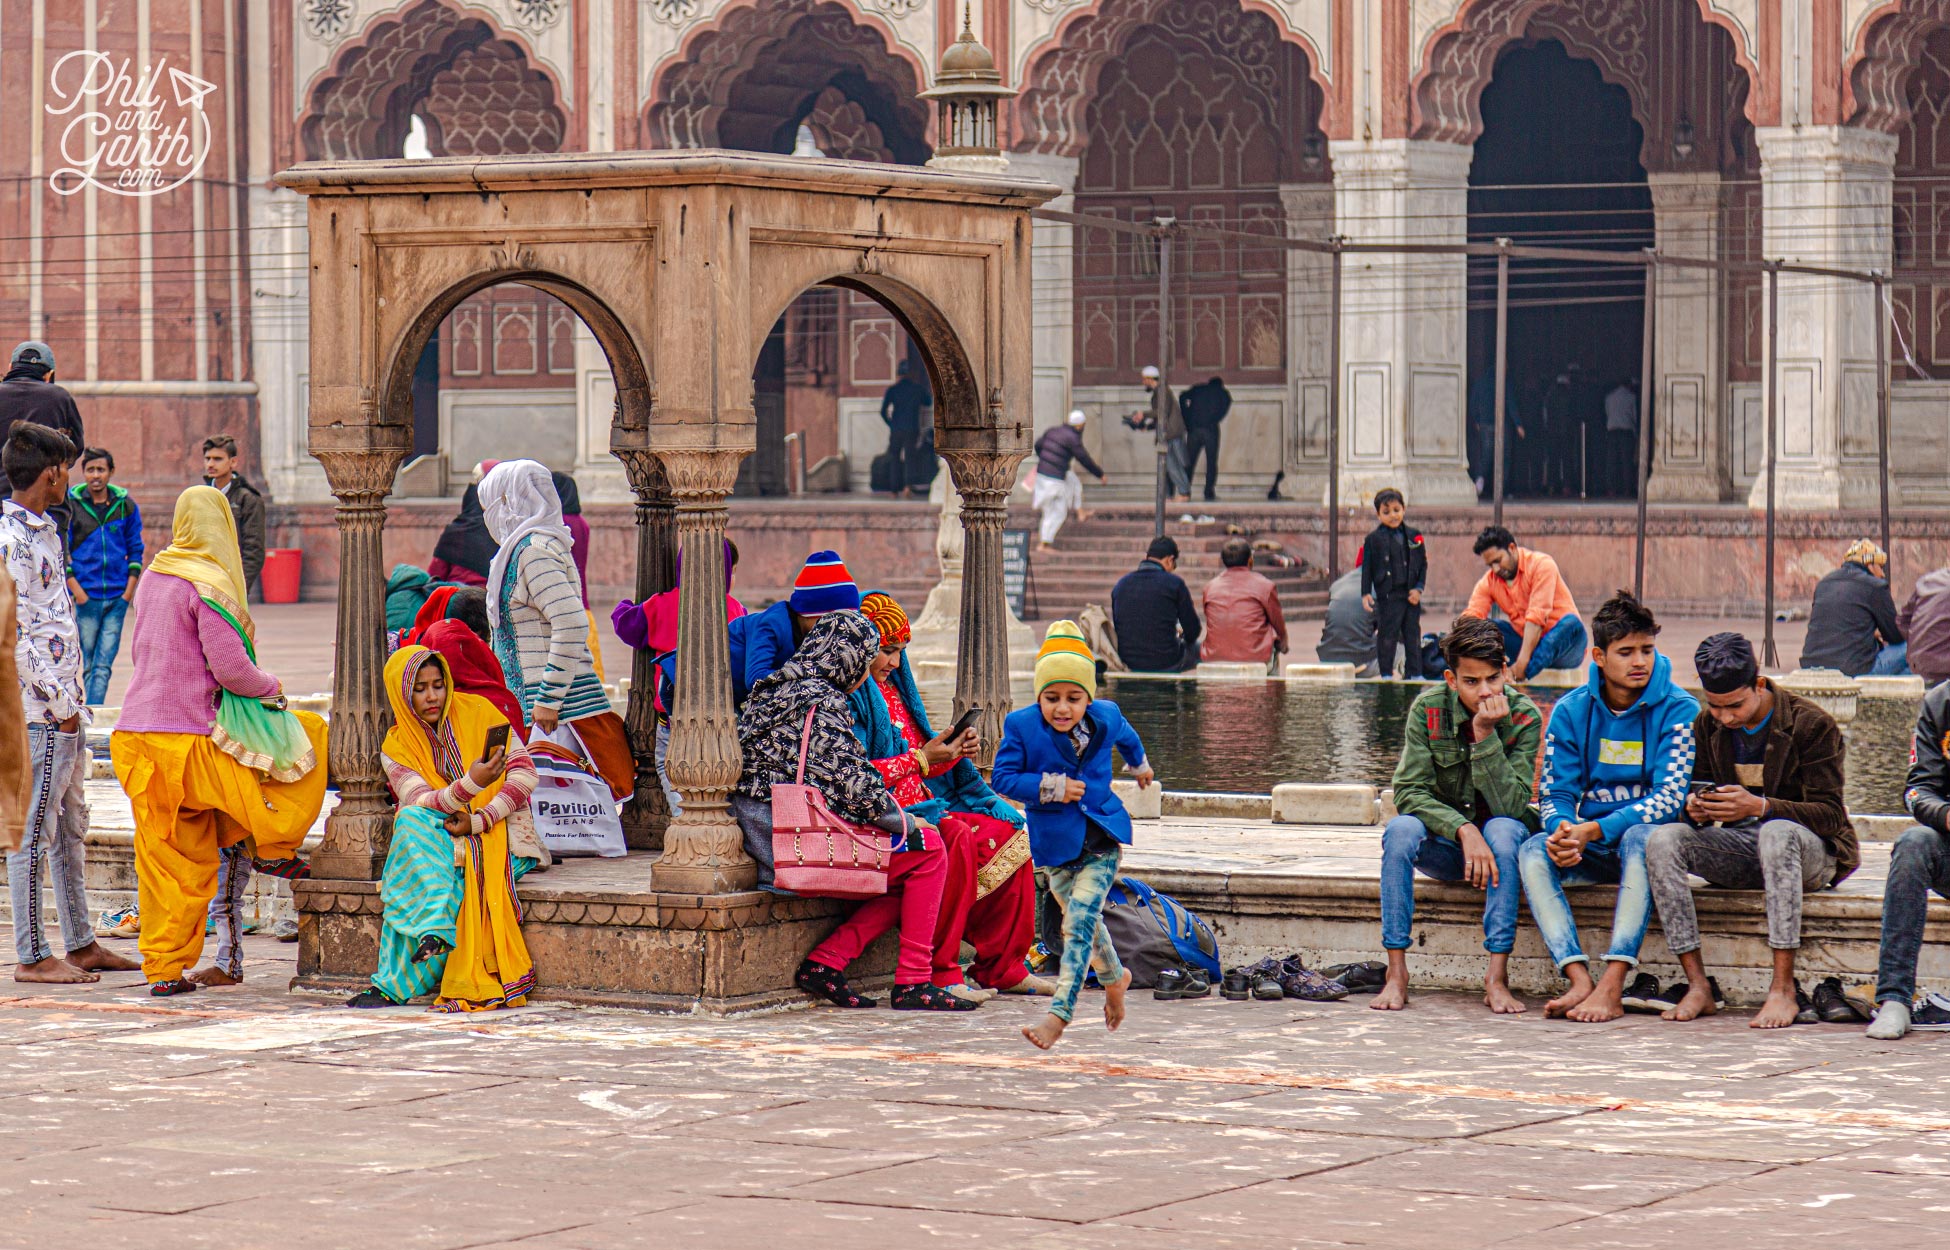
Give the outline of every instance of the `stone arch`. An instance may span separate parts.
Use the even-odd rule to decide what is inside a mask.
[[[1227,47],[1246,76],[1277,74],[1278,52],[1283,45],[1299,47],[1318,105],[1312,108],[1316,126],[1325,132],[1333,94],[1324,74],[1322,52],[1309,37],[1290,28],[1284,10],[1252,0],[1221,0],[1203,5],[1179,0],[1104,0],[1070,14],[1044,43],[1027,54],[1022,93],[1014,104],[1017,150],[1077,157],[1087,145],[1085,114],[1106,64],[1120,54],[1138,29],[1156,24],[1191,33],[1208,33]],[[1202,8],[1197,22],[1190,15]]]
[[[364,34],[337,53],[330,70],[313,87],[298,131],[308,159],[382,159],[398,157],[414,111],[420,111],[428,123],[429,143],[435,155],[474,156],[559,151],[567,130],[559,82],[534,59],[520,36],[505,31],[489,16],[447,0],[420,0],[373,21]]]
[[[1685,76],[1662,62],[1666,39],[1691,39],[1696,65],[1708,65],[1728,55],[1746,78],[1744,113],[1757,122],[1762,96],[1757,69],[1746,51],[1738,24],[1704,0],[1696,0],[1698,20],[1691,20],[1682,7],[1640,0],[1465,0],[1452,20],[1430,35],[1410,89],[1410,137],[1461,144],[1473,143],[1483,130],[1479,100],[1493,73],[1498,53],[1517,40],[1551,38],[1562,42],[1572,54],[1596,62],[1605,80],[1625,88],[1646,134],[1646,168],[1671,169],[1673,162],[1654,150],[1668,141],[1676,92],[1660,90],[1654,81],[1661,70],[1676,80]],[[1696,126],[1723,132],[1726,120],[1701,107],[1689,118]],[[1717,135],[1703,132],[1694,150],[1703,164]]]
[[[1845,64],[1843,114],[1848,124],[1892,134],[1900,133],[1910,121],[1911,108],[1906,87],[1922,59],[1925,44],[1934,30],[1950,25],[1950,0],[1888,0],[1861,23],[1860,34]]]
[[[928,158],[929,111],[917,95],[929,79],[924,65],[880,19],[866,15],[844,0],[760,0],[734,6],[690,35],[679,52],[655,73],[651,102],[645,113],[651,146],[791,152],[798,125],[835,89],[879,132],[896,163],[921,164]]]

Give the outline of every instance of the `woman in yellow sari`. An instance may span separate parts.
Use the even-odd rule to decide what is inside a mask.
[[[389,657],[383,679],[395,721],[382,746],[381,760],[399,804],[380,888],[383,907],[379,957],[370,988],[347,1002],[356,1008],[392,1006],[439,989],[432,1011],[460,1012],[521,1005],[534,982],[532,964],[522,938],[515,881],[536,865],[534,857],[509,855],[509,818],[525,808],[538,776],[519,738],[508,732],[504,745],[489,746],[490,731],[510,724],[488,699],[456,690],[445,658],[424,646],[408,645]]]
[[[242,963],[237,911],[252,868],[291,878],[307,872],[296,852],[321,811],[326,785],[326,725],[317,715],[284,711],[280,681],[258,667],[233,515],[223,493],[201,484],[185,490],[176,503],[171,545],[156,557],[139,585],[130,633],[133,675],[110,745],[114,768],[133,808],[143,969],[155,996],[241,981]],[[206,913],[219,923],[218,959],[207,969],[185,976],[202,952]]]

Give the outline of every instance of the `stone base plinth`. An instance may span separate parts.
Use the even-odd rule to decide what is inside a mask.
[[[798,962],[852,909],[850,903],[783,897],[756,890],[714,897],[661,893],[648,888],[650,857],[615,860],[568,860],[520,883],[524,938],[536,968],[535,999],[688,1014],[729,1015],[810,1005],[811,1000],[791,985]],[[315,879],[297,883],[295,893],[300,913],[298,972],[293,989],[348,994],[366,986],[377,958],[381,904],[376,883]],[[886,980],[892,969],[892,943],[883,939],[848,971],[857,985]]]

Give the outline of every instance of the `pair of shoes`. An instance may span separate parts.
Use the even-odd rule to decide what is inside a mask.
[[[1796,988],[1797,1013],[1794,1021],[1795,1025],[1806,1025],[1822,1023],[1822,1019],[1808,993],[1797,982]]]
[[[1658,1014],[1673,1004],[1659,1000],[1660,984],[1656,977],[1648,973],[1639,972],[1621,995],[1621,1003],[1626,1011],[1632,1012]],[[1679,992],[1684,993],[1683,983]]]
[[[1378,961],[1361,961],[1353,963],[1334,965],[1319,971],[1321,976],[1340,983],[1351,993],[1376,993],[1382,988],[1386,980],[1386,965]]]
[[[1228,1001],[1245,1001],[1251,998],[1252,991],[1251,978],[1245,968],[1233,968],[1224,973],[1220,989],[1221,996]]]
[[[1846,997],[1839,977],[1831,976],[1822,979],[1813,990],[1811,1006],[1819,1022],[1835,1024],[1862,1024],[1871,1017],[1862,1014],[1856,1005]]]
[[[892,1009],[898,1011],[927,1011],[960,1012],[977,1010],[982,1005],[927,982],[908,985],[895,985],[891,1000]]]
[[[1153,994],[1154,1000],[1173,1001],[1207,997],[1213,992],[1209,976],[1204,970],[1175,967],[1168,967],[1161,970]]]
[[[1280,961],[1279,984],[1286,998],[1314,1002],[1337,1001],[1348,996],[1350,990],[1342,983],[1305,968],[1302,958],[1297,954]]]
[[[843,1008],[872,1008],[877,1006],[877,1000],[859,995],[852,990],[843,972],[815,962],[809,958],[802,961],[794,975],[794,985],[802,991]]]
[[[978,1006],[996,996],[997,990],[973,986],[963,982],[945,988],[951,995]]]
[[[1282,984],[1283,970],[1280,959],[1268,956],[1254,964],[1235,971],[1246,979],[1251,999],[1262,1001],[1279,1001],[1288,996]]]
[[[1656,1005],[1648,1008],[1653,1011],[1660,1012],[1676,1007],[1688,991],[1690,987],[1688,982],[1681,981],[1670,984],[1647,1001]],[[1712,1002],[1716,1011],[1725,1009],[1726,1003],[1717,979],[1709,976],[1708,981]]]
[[[96,936],[126,939],[139,937],[139,913],[135,904],[120,909],[104,912],[98,919],[95,930]]]

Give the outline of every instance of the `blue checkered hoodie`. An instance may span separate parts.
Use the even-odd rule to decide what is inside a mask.
[[[1696,756],[1694,724],[1699,708],[1696,698],[1672,682],[1670,661],[1663,654],[1656,656],[1650,684],[1629,709],[1613,713],[1602,697],[1600,669],[1591,664],[1587,684],[1564,695],[1552,710],[1545,739],[1540,801],[1543,829],[1550,833],[1562,824],[1597,820],[1606,844],[1614,844],[1632,825],[1667,823],[1681,818]]]

